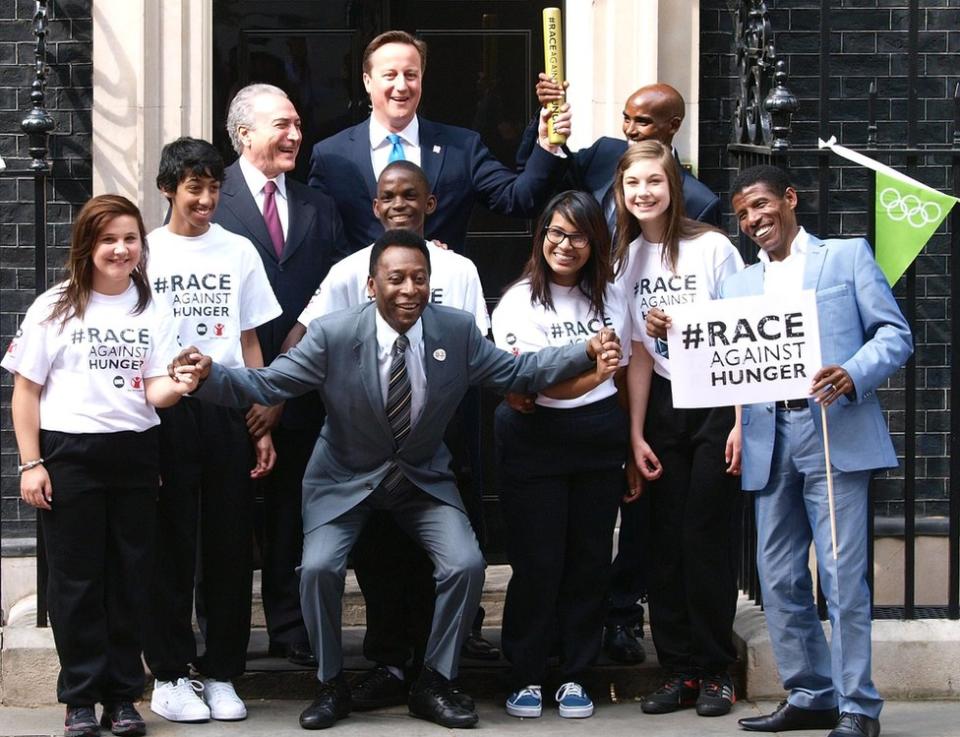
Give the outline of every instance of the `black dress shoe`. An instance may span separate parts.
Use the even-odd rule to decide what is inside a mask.
[[[353,707],[358,711],[364,711],[403,704],[407,702],[408,690],[403,680],[397,677],[386,667],[381,664],[360,675],[351,686],[351,692]]]
[[[300,726],[305,729],[323,729],[331,727],[335,722],[348,716],[352,707],[350,690],[342,672],[335,677],[320,684],[319,690],[316,698],[301,714],[299,718]]]
[[[839,721],[834,729],[829,733],[828,737],[878,737],[880,733],[880,725],[879,720],[859,713],[844,712],[840,717]]]
[[[839,716],[837,708],[827,709],[805,709],[791,705],[786,701],[782,701],[772,714],[755,717],[742,718],[738,722],[742,728],[749,731],[776,732],[796,730],[831,729],[837,726]]]
[[[414,716],[430,721],[447,728],[465,728],[474,726],[478,720],[476,712],[463,706],[464,694],[454,695],[450,681],[429,668],[425,667],[411,690],[408,703],[410,713]]]
[[[645,661],[645,651],[642,643],[637,637],[633,627],[624,625],[605,626],[602,645],[604,653],[613,661],[626,664],[638,664]]]
[[[496,647],[482,636],[481,632],[474,630],[468,636],[461,648],[461,657],[490,661],[497,661],[500,657],[500,649]]]
[[[299,666],[311,668],[317,668],[319,664],[308,643],[294,643],[287,646],[285,655],[288,661]]]

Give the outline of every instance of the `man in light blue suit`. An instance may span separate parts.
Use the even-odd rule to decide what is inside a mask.
[[[484,577],[483,560],[450,469],[451,456],[442,441],[448,423],[469,385],[481,385],[505,391],[536,391],[593,368],[604,375],[615,372],[621,354],[616,340],[590,342],[515,357],[498,349],[480,333],[470,313],[429,303],[429,256],[422,234],[390,229],[373,245],[368,286],[376,301],[314,319],[300,343],[258,371],[234,371],[218,366],[188,347],[173,363],[179,370],[192,370],[203,383],[194,396],[228,406],[271,405],[316,389],[328,413],[303,479],[304,546],[300,588],[301,603],[311,645],[319,661],[317,699],[301,714],[300,723],[306,729],[325,729],[351,712],[351,695],[342,671],[341,605],[347,556],[372,511],[385,510],[425,549],[435,565],[436,605],[422,673],[409,694],[410,713],[450,728],[474,726],[477,719],[472,700],[449,683],[457,676],[459,653],[478,606]]]
[[[732,185],[732,203],[740,229],[760,247],[760,262],[726,279],[720,287],[724,298],[816,289],[823,366],[814,377],[809,397],[775,403],[743,406],[742,489],[754,492],[758,538],[757,561],[769,633],[783,684],[790,695],[773,714],[739,720],[746,730],[776,732],[798,729],[832,729],[828,737],[877,737],[882,700],[871,679],[871,604],[867,581],[868,534],[868,484],[872,471],[898,464],[875,390],[912,355],[911,332],[865,239],[818,239],[797,225],[797,194],[783,170],[761,165],[742,172]],[[838,559],[833,560],[820,406],[826,405],[836,509]],[[832,641],[828,646],[815,607],[807,556],[811,539],[815,547],[821,586],[827,595]]]

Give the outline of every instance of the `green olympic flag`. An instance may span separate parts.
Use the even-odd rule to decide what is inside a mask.
[[[876,173],[876,196],[875,213],[876,235],[876,260],[891,286],[900,278],[959,200],[906,177],[895,177],[879,169]]]

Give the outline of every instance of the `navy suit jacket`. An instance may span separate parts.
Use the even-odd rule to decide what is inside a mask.
[[[229,231],[247,237],[255,246],[264,264],[268,279],[283,311],[281,315],[256,329],[266,365],[279,354],[282,342],[331,266],[346,253],[342,225],[334,202],[329,197],[285,176],[289,216],[286,242],[279,260],[276,254],[262,215],[245,181],[238,161],[226,168],[219,203],[212,219]],[[286,404],[281,422],[283,426],[295,428],[319,428],[323,415],[319,401],[314,395]]]
[[[558,190],[569,189],[590,192],[601,205],[605,195],[612,185],[618,161],[629,145],[626,140],[602,137],[589,147],[575,152],[568,159],[568,168]],[[691,174],[681,167],[684,204],[687,217],[720,227],[721,204],[719,198],[710,189]],[[537,129],[534,121],[526,129],[518,149],[517,164],[525,168],[531,147],[536,145]]]
[[[457,250],[462,249],[472,208],[477,201],[496,213],[516,217],[535,217],[561,179],[566,162],[536,146],[523,172],[519,174],[499,162],[482,142],[477,132],[434,122],[419,117],[421,165],[438,200],[436,211],[426,221],[425,236],[429,239],[439,239]],[[371,161],[369,119],[319,142],[313,147],[309,184],[335,199],[344,226],[347,244],[352,252],[371,244],[383,231],[383,227],[373,214],[372,203],[376,195],[376,182]]]

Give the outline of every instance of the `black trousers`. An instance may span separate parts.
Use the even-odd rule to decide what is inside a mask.
[[[76,706],[139,700],[144,686],[144,673],[141,660],[143,615],[147,605],[147,590],[142,581],[152,564],[158,471],[158,429],[144,431],[95,434],[75,434],[41,431],[41,449],[52,485],[52,510],[40,512],[49,571],[47,591],[49,615],[61,668],[57,686],[59,702]]]
[[[513,571],[506,595],[502,633],[503,652],[512,665],[510,679],[512,688],[544,683],[547,659],[555,643],[559,643],[562,681],[579,681],[599,652],[606,606],[605,596],[611,568],[612,538],[623,481],[623,465],[627,453],[628,419],[614,397],[572,410],[537,407],[533,414],[522,414],[501,403],[495,414],[496,453],[502,479],[501,504],[506,533],[508,559]]]
[[[262,517],[262,530],[260,540],[262,579],[261,591],[269,639],[272,644],[306,644],[308,640],[300,605],[299,578],[296,569],[301,563],[303,541],[302,506],[302,484],[305,468],[315,445],[317,430],[287,428],[280,426],[273,431],[272,436],[277,455],[277,461],[271,474],[258,482],[258,490],[263,494]]]
[[[252,573],[252,488],[249,472],[254,463],[252,445],[247,432],[242,411],[214,406],[187,398],[169,409],[161,410],[161,484],[157,514],[157,548],[144,652],[149,669],[159,680],[174,680],[188,675],[190,662],[205,676],[221,680],[234,678],[244,673],[250,629]],[[204,601],[206,651],[198,661],[192,623],[195,576],[197,588]]]
[[[424,550],[404,533],[388,513],[373,512],[352,551],[352,560],[358,583],[365,600],[367,623],[363,649],[366,660],[407,670],[409,676],[415,676],[422,663],[434,611],[435,585],[432,563]],[[453,458],[453,468],[469,520],[482,549],[485,539],[481,500],[482,482],[480,452],[480,391],[475,386],[467,392],[447,429],[444,440]],[[469,473],[470,485],[462,481]],[[482,608],[477,618],[482,623]]]
[[[736,417],[733,408],[674,409],[669,382],[654,372],[644,434],[663,466],[663,476],[649,486],[650,522],[648,583],[651,629],[660,664],[669,671],[688,673],[717,673],[725,670],[737,657],[731,638],[737,598],[736,573],[740,511],[739,479],[726,473],[725,444]]]
[[[608,592],[608,609],[605,624],[609,626],[635,626],[643,621],[643,609],[640,601],[647,596],[646,565],[646,552],[649,535],[649,495],[643,495],[632,503],[620,503],[620,524],[617,553],[613,563],[611,581]],[[626,494],[626,484],[622,489]]]

